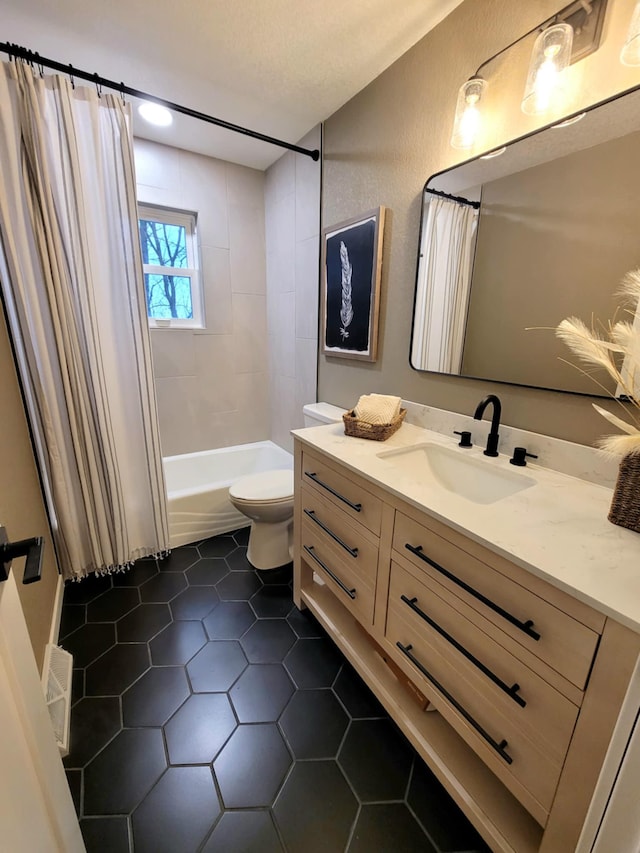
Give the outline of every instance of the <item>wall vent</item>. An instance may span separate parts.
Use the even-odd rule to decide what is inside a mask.
[[[72,655],[55,644],[49,643],[45,648],[42,682],[46,703],[50,716],[56,740],[62,757],[66,756],[69,751],[70,714],[71,700],[72,668],[73,660]]]

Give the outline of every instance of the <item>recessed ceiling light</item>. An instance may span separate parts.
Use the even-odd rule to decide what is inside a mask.
[[[145,102],[139,105],[138,110],[139,114],[148,122],[157,126],[167,126],[171,125],[173,121],[173,117],[170,111],[165,107],[159,104],[151,102]]]

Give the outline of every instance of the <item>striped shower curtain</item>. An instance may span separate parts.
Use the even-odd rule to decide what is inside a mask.
[[[137,226],[137,211],[129,108],[118,97],[86,88],[76,88],[63,76],[42,76],[20,61],[0,64],[0,278],[61,569],[67,579],[122,569],[138,558],[167,551],[169,542],[166,501]]]

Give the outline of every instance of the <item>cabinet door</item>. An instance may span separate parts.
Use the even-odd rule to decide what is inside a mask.
[[[507,635],[580,689],[584,689],[600,636],[596,632],[486,563],[434,533],[427,527],[397,512],[394,533],[393,547],[396,552],[443,585],[452,594],[463,601]]]
[[[377,540],[364,528],[352,524],[349,518],[329,502],[324,500],[313,490],[302,485],[301,541],[302,545],[301,557],[323,580],[341,602],[367,627],[373,624],[374,603],[378,554]]]
[[[392,565],[389,598],[389,623],[394,612],[414,626],[430,645],[438,647],[451,661],[451,665],[493,705],[514,722],[519,732],[533,742],[558,766],[562,765],[578,714],[579,708],[519,659],[483,631],[476,613],[462,602],[449,596],[444,588],[425,575],[421,578],[414,567],[401,565],[393,561]]]
[[[367,490],[365,482],[345,469],[340,473],[324,460],[309,453],[305,450],[302,455],[302,483],[315,490],[323,497],[331,502],[355,522],[364,526],[377,536],[381,528],[382,504],[380,499]]]

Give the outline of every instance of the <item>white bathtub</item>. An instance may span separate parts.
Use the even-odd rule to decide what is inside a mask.
[[[228,489],[231,484],[244,476],[272,469],[293,469],[293,456],[270,441],[263,441],[238,446],[167,457],[163,459],[167,490],[171,547],[175,547],[247,526],[251,522],[234,508],[228,498]]]

